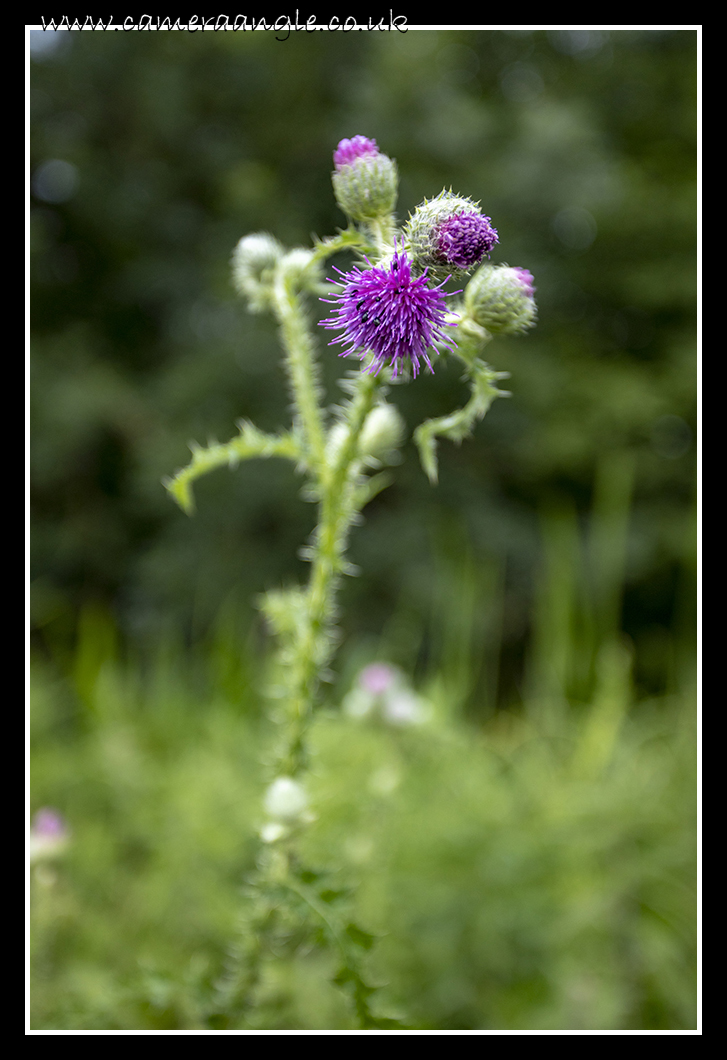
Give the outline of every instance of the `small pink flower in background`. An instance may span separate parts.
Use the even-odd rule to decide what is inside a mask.
[[[420,698],[408,685],[405,675],[393,665],[382,662],[374,662],[361,669],[355,684],[343,701],[343,711],[350,716],[358,718],[374,716],[393,725],[417,724],[425,720],[428,713],[426,706]]]
[[[55,856],[63,851],[66,847],[70,838],[70,831],[64,818],[57,810],[46,807],[37,811],[32,820],[30,832],[29,852],[31,861]]]
[[[402,725],[415,724],[423,720],[423,713],[422,704],[418,696],[410,690],[403,688],[395,691],[385,698],[383,709],[385,719],[395,725]]]
[[[392,666],[385,663],[372,663],[363,669],[359,675],[358,682],[361,688],[375,696],[381,695],[392,689],[398,682],[398,675]]]

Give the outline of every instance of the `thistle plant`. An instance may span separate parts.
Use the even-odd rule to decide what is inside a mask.
[[[375,1015],[369,1000],[373,991],[361,971],[361,957],[373,938],[346,916],[346,894],[331,888],[328,873],[306,868],[298,855],[301,832],[314,821],[306,788],[309,730],[338,644],[337,597],[343,576],[355,573],[346,556],[350,533],[368,502],[392,482],[388,470],[404,440],[404,422],[390,398],[396,385],[415,384],[420,371],[433,372],[448,360],[458,363],[471,390],[466,405],[418,426],[413,434],[423,468],[433,484],[438,480],[438,439],[462,442],[502,392],[497,384],[507,374],[493,370],[480,356],[493,335],[523,333],[535,323],[532,276],[524,269],[490,265],[488,259],[499,234],[473,200],[445,191],[420,205],[400,229],[394,217],[399,179],[395,162],[380,152],[375,141],[359,135],[340,142],[334,153],[333,191],[349,226],[307,248],[285,249],[270,233],[242,237],[232,256],[233,283],[252,313],[270,312],[278,323],[292,402],[292,425],[276,434],[266,434],[247,421],[238,422],[239,433],[228,443],[192,447],[192,461],[164,484],[186,513],[194,513],[193,483],[207,472],[251,458],[285,457],[305,479],[304,496],[318,505],[318,523],[302,554],[312,567],[307,584],[265,594],[261,609],[276,642],[277,684],[271,693],[279,736],[270,771],[257,872],[251,881],[243,926],[218,992],[217,1017],[257,1026],[265,956],[310,943],[333,947],[341,961],[335,982],[349,991],[361,1027],[401,1026],[398,1021]],[[321,385],[315,329],[311,325],[309,303],[316,298],[333,307],[318,325],[334,335],[327,345],[356,367],[341,377],[342,402],[327,409]],[[326,281],[322,266],[333,255],[345,251],[356,254],[356,264]]]

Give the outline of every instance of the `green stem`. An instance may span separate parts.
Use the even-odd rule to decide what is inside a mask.
[[[350,227],[336,236],[328,238],[317,243],[313,252],[313,260],[323,261],[334,254],[346,250],[353,249],[367,251],[374,250],[373,246],[364,234],[354,227]]]
[[[283,267],[279,267],[274,282],[274,305],[287,355],[286,361],[292,387],[296,418],[301,429],[312,467],[317,470],[325,463],[325,435],[320,404],[322,394],[314,352],[313,340],[308,327],[301,293],[295,289],[295,280]]]
[[[292,777],[305,766],[304,740],[319,682],[331,657],[334,640],[335,597],[341,575],[345,570],[345,550],[351,525],[360,508],[360,492],[361,465],[358,455],[359,438],[366,418],[374,403],[380,378],[362,370],[357,379],[346,422],[348,429],[347,437],[331,462],[323,466],[318,482],[320,494],[319,522],[313,551],[311,576],[306,596],[304,628],[300,629],[290,662],[292,668],[290,690],[290,730],[281,770]]]
[[[374,240],[379,258],[393,249],[395,231],[392,217],[386,217],[368,221],[368,225]]]

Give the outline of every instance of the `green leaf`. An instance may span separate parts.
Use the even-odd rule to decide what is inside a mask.
[[[335,903],[337,901],[344,898],[350,897],[351,893],[351,888],[341,888],[339,889],[327,888],[319,891],[319,896],[321,900],[329,904]]]
[[[349,923],[346,927],[346,933],[352,941],[366,950],[370,950],[376,940],[376,936],[363,930],[354,923]]]

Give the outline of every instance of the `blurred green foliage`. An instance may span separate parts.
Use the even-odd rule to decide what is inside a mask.
[[[245,314],[230,285],[229,257],[242,234],[265,229],[292,246],[343,225],[330,190],[331,153],[339,138],[364,133],[397,160],[402,177],[399,218],[444,186],[479,200],[501,235],[493,260],[528,267],[536,277],[541,321],[528,338],[496,341],[488,351],[495,369],[511,371],[512,398],[497,401],[470,442],[440,447],[440,485],[432,489],[410,443],[393,485],[374,500],[352,539],[351,558],[365,574],[345,584],[338,675],[313,733],[315,823],[306,834],[304,855],[354,887],[355,920],[379,939],[367,956],[383,1012],[425,1029],[678,1029],[695,1027],[694,737],[696,337],[696,33],[686,31],[414,32],[405,35],[135,34],[73,33],[31,48],[31,669],[32,807],[57,806],[73,830],[68,853],[32,872],[32,1027],[158,1029],[215,1027],[215,989],[244,902],[240,887],[253,866],[272,727],[260,705],[267,677],[263,633],[252,621],[254,594],[307,574],[297,555],[315,520],[288,466],[254,461],[199,482],[197,515],[189,520],[169,503],[160,479],[187,461],[186,440],[227,439],[243,415],[267,430],[288,422],[287,395],[272,322]],[[314,947],[269,963],[259,998],[258,1027],[352,1028],[329,954]],[[337,716],[335,709],[361,665],[374,657],[400,665],[433,706],[429,724],[398,731]],[[393,393],[409,427],[449,411],[468,394],[452,364]],[[342,363],[320,342],[331,403]]]
[[[497,657],[504,593],[497,569],[488,573],[448,534],[449,555],[439,568],[430,635],[404,610],[395,612],[377,642],[353,638],[341,651],[340,675],[311,734],[312,769],[307,781],[316,818],[302,836],[303,863],[324,871],[332,893],[349,892],[349,915],[368,950],[365,972],[376,1015],[419,1029],[688,1029],[696,1027],[696,738],[693,651],[673,652],[668,694],[636,701],[633,642],[615,624],[623,577],[631,465],[621,457],[602,466],[587,540],[572,508],[552,509],[542,520],[544,552],[523,700],[499,712],[485,651]],[[31,668],[31,802],[60,809],[72,830],[68,851],[54,863],[38,863],[31,872],[31,1025],[47,1029],[354,1029],[358,1024],[336,986],[337,954],[314,935],[284,940],[265,962],[252,1011],[219,1012],[225,972],[246,916],[245,880],[254,872],[264,790],[275,739],[274,722],[261,707],[261,692],[276,678],[242,609],[223,608],[203,643],[190,653],[177,629],[141,658],[121,647],[112,615],[90,603],[82,612],[76,648],[65,670],[36,651]],[[422,724],[400,727],[353,719],[336,709],[364,662],[421,657],[423,638],[435,646],[417,689],[429,708]],[[483,697],[476,719],[466,717],[475,687]]]
[[[367,950],[365,970],[377,1014],[419,1029],[688,1029],[696,1026],[695,733],[694,700],[691,690],[643,703],[634,712],[630,647],[616,640],[599,653],[594,697],[588,705],[563,711],[558,701],[533,700],[526,712],[500,711],[479,731],[453,714],[452,659],[420,686],[431,715],[422,725],[398,727],[324,711],[312,731],[313,770],[307,782],[316,819],[302,837],[304,863],[327,872],[331,894],[351,889],[348,911]],[[217,991],[247,907],[243,884],[254,868],[266,773],[264,760],[275,736],[259,711],[260,656],[252,644],[241,654],[234,615],[221,620],[204,656],[169,641],[151,666],[119,657],[108,620],[96,612],[84,619],[74,675],[66,680],[40,659],[34,660],[31,707],[32,805],[60,808],[72,832],[66,854],[39,864],[31,872],[31,1027],[41,1029],[347,1029],[357,1027],[344,996],[332,983],[338,967],[336,951],[309,938],[285,940],[267,957],[252,1012],[220,1017]]]
[[[431,610],[430,573],[450,532],[465,540],[478,570],[498,570],[505,596],[500,687],[503,704],[521,690],[541,557],[539,525],[544,509],[565,504],[587,519],[601,456],[621,452],[633,460],[633,507],[626,548],[624,627],[636,644],[636,677],[644,695],[664,691],[675,627],[688,634],[695,476],[696,33],[688,31],[452,32],[295,34],[280,42],[272,34],[66,33],[31,41],[31,386],[32,622],[38,636],[56,651],[71,651],[81,605],[90,599],[111,606],[125,638],[153,643],[167,621],[182,626],[193,643],[209,629],[224,598],[248,601],[254,593],[306,575],[296,552],[313,527],[313,509],[300,502],[291,470],[274,460],[216,474],[200,485],[198,516],[186,520],[170,503],[159,481],[187,461],[186,441],[229,438],[243,415],[268,430],[287,422],[287,396],[272,322],[245,314],[230,285],[229,258],[241,235],[265,229],[292,246],[343,224],[330,189],[331,151],[341,137],[363,132],[397,160],[402,177],[399,217],[445,186],[480,200],[501,235],[492,260],[527,266],[536,276],[541,323],[526,339],[499,340],[489,351],[495,368],[512,372],[512,399],[498,401],[467,446],[442,446],[440,486],[430,487],[410,442],[393,486],[374,501],[351,546],[366,576],[345,586],[344,621],[348,635],[378,634],[392,612],[403,608],[421,625]],[[446,413],[468,393],[453,365],[395,393],[411,431],[422,419]],[[331,402],[342,363],[320,342]]]

